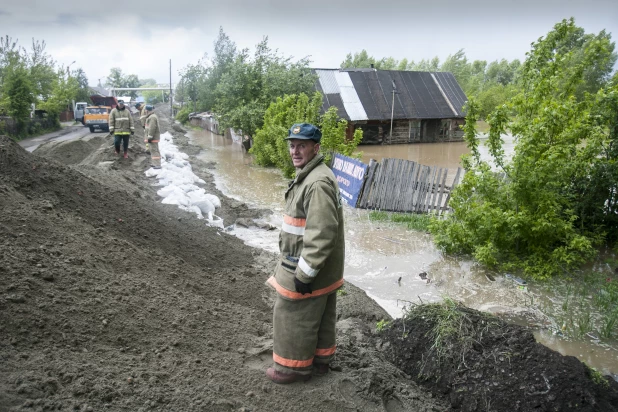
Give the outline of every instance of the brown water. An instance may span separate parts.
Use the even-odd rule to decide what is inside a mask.
[[[368,211],[346,207],[346,256],[345,279],[363,289],[393,316],[400,316],[404,306],[410,302],[436,302],[448,295],[474,308],[502,315],[516,322],[530,325],[537,329],[536,336],[540,342],[564,354],[572,355],[605,373],[618,373],[618,343],[614,341],[610,346],[596,343],[589,338],[570,339],[554,334],[558,328],[547,309],[561,303],[560,288],[531,284],[524,290],[519,289],[513,282],[500,274],[492,273],[496,281],[488,281],[487,272],[469,260],[445,256],[436,248],[428,234],[406,230],[401,225],[370,221]],[[257,207],[270,208],[275,212],[268,222],[280,227],[283,207],[283,195],[287,182],[278,170],[254,166],[250,155],[246,154],[240,145],[206,131],[192,131],[189,135],[194,143],[205,149],[198,156],[204,160],[217,162],[214,172],[217,185],[226,194]],[[459,157],[468,151],[464,143],[426,144],[387,146],[360,146],[364,161],[389,157],[408,159],[427,165],[454,168],[459,166]],[[239,228],[232,231],[250,245],[277,252],[278,232]],[[507,137],[505,147],[507,155],[513,152],[513,141]],[[430,279],[429,283],[418,276],[419,272],[427,272]],[[487,149],[481,146],[481,155],[487,158]],[[223,222],[228,225],[234,222]]]

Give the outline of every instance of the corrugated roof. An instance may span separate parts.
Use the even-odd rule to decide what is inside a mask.
[[[337,81],[340,91],[341,98],[346,111],[351,121],[365,120],[369,120],[357,93],[348,73],[339,71],[335,73],[335,78]]]
[[[426,72],[392,71],[368,69],[315,69],[318,79],[315,89],[325,94],[323,111],[332,106],[337,107],[340,116],[348,120],[390,120],[392,111],[394,119],[414,119],[461,118],[465,116],[462,107],[468,99],[452,74],[447,72]],[[396,90],[393,96],[393,84]]]

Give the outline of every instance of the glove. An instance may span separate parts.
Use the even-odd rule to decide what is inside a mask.
[[[133,135],[134,135],[134,131],[131,131],[130,134]]]
[[[295,277],[294,281],[296,292],[301,293],[301,295],[304,295],[305,293],[312,294],[312,291],[311,284],[305,284]]]
[[[148,138],[147,141],[148,143],[152,143],[153,138]]]

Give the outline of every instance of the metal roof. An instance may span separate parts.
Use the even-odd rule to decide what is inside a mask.
[[[463,106],[468,99],[452,74],[448,72],[420,72],[365,69],[313,69],[318,77],[315,88],[324,94],[323,111],[332,106],[337,107],[339,116],[351,121],[368,120],[390,120],[392,112],[394,119],[443,119],[464,117]]]

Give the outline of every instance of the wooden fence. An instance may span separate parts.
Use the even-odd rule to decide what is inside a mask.
[[[432,166],[425,166],[412,161],[397,159],[383,159],[382,164],[372,161],[367,168],[367,176],[362,193],[356,206],[360,208],[399,212],[426,213],[432,212],[438,214],[442,214],[448,211],[448,204],[452,191],[459,182],[463,170],[458,168],[453,179],[447,179],[449,169]]]

